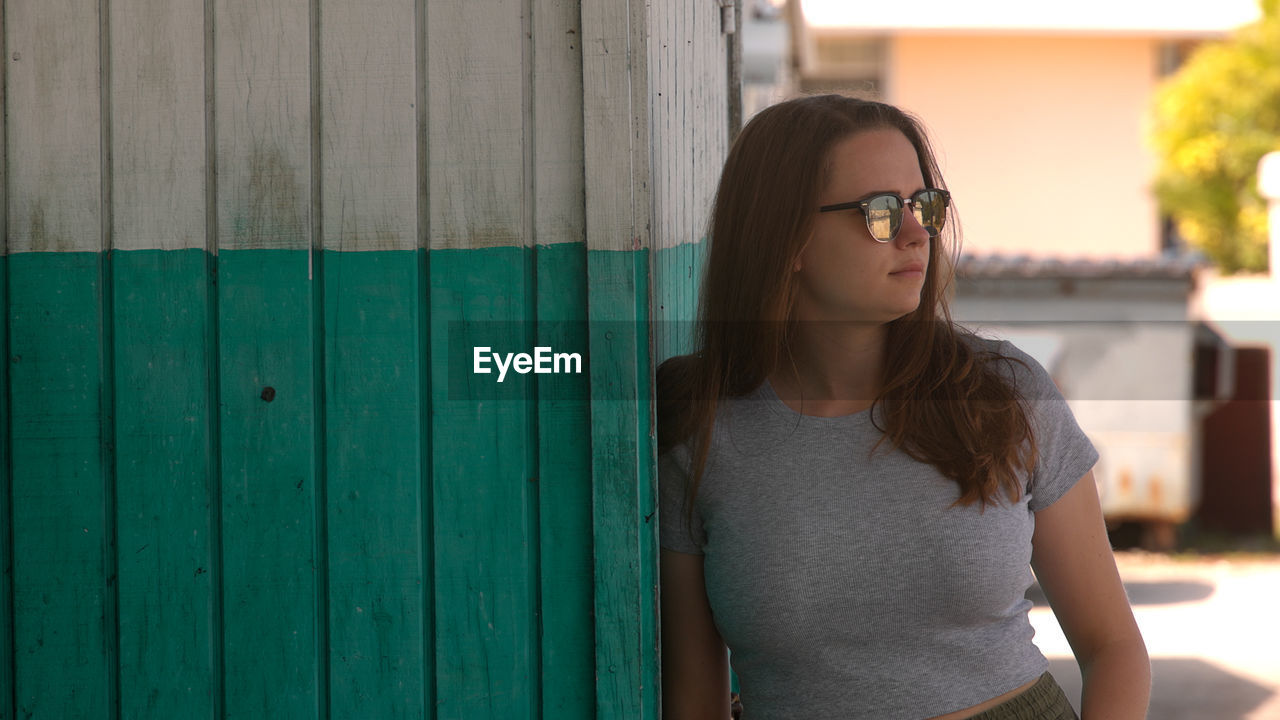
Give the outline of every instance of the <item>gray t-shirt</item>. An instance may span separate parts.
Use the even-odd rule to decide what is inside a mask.
[[[706,589],[717,629],[728,646],[740,684],[745,720],[884,718],[921,719],[969,707],[1012,690],[1048,670],[1047,660],[1033,643],[1025,592],[1033,581],[1029,566],[1034,515],[1066,493],[1095,463],[1099,457],[1042,365],[1008,342],[978,338],[975,350],[991,349],[1027,361],[1030,371],[1016,363],[998,362],[995,367],[1027,397],[1041,457],[1017,504],[953,506],[960,488],[930,465],[915,461],[885,440],[870,459],[867,454],[881,434],[871,423],[870,411],[834,418],[800,415],[780,400],[767,381],[751,394],[722,402],[713,432],[713,444],[696,500],[692,527],[686,526],[683,502],[691,453],[681,444],[659,459],[661,547],[703,556]]]

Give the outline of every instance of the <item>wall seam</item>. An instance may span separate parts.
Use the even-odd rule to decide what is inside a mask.
[[[5,503],[0,518],[5,522],[2,557],[3,587],[0,591],[0,623],[4,624],[4,645],[0,649],[3,659],[0,663],[0,686],[8,690],[0,700],[0,710],[8,717],[16,717],[17,700],[16,673],[15,608],[13,574],[13,522],[14,516],[12,444],[12,405],[9,349],[11,345],[9,317],[12,299],[9,279],[8,248],[9,240],[7,216],[8,197],[7,148],[7,70],[9,62],[0,62],[0,258],[5,258],[0,285],[4,290],[0,301],[0,369],[0,415],[4,432],[0,436],[0,454],[3,458],[0,470],[3,486],[0,490],[0,502]],[[5,0],[0,0],[0,58],[7,59],[5,14],[7,9]]]
[[[315,559],[317,612],[317,678],[318,709],[320,720],[329,720],[332,710],[329,599],[329,560],[327,512],[327,464],[326,361],[324,255],[322,204],[322,131],[321,16],[320,0],[309,0],[310,134],[310,213],[309,279],[312,283],[313,372],[315,495]]]
[[[415,47],[416,181],[417,240],[419,256],[418,279],[418,323],[420,360],[419,367],[420,490],[421,536],[419,540],[422,583],[423,639],[423,700],[425,718],[435,719],[437,703],[435,621],[434,506],[432,381],[431,372],[433,358],[430,287],[431,270],[430,253],[430,165],[429,60],[429,24],[427,0],[415,0]]]
[[[214,0],[204,0],[204,70],[206,253],[206,331],[209,449],[208,468],[209,478],[211,542],[210,546],[212,621],[210,645],[211,653],[213,718],[224,718],[226,713],[225,618],[225,595],[223,503],[221,440],[220,296],[218,286],[217,135],[215,99],[216,77],[215,15]]]
[[[100,200],[100,269],[101,315],[100,322],[101,384],[100,395],[102,444],[101,459],[104,499],[104,637],[109,717],[114,720],[121,716],[120,660],[120,627],[118,573],[117,481],[115,463],[116,426],[115,419],[113,251],[112,142],[110,0],[98,0],[99,18]]]
[[[522,94],[522,157],[524,186],[522,194],[522,242],[525,260],[526,302],[532,346],[539,346],[538,281],[538,256],[536,218],[537,199],[536,142],[537,136],[536,113],[536,90],[533,0],[522,0],[522,55],[523,71]],[[527,384],[529,395],[525,403],[526,427],[525,454],[529,477],[525,492],[530,588],[529,606],[530,616],[530,717],[539,719],[543,718],[542,676],[543,637],[540,498],[541,476],[540,460],[539,389],[544,380],[536,377]]]

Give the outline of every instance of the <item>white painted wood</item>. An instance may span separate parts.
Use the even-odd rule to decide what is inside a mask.
[[[357,3],[323,0],[320,4],[321,172],[323,248],[342,251],[404,250],[417,248],[415,64],[414,44],[415,16],[414,0],[369,0]]]
[[[525,142],[532,142],[537,153],[537,141],[526,126],[525,93],[529,92],[525,62],[525,36],[522,19],[523,4],[517,0],[469,0],[465,2],[427,2],[428,86],[430,181],[430,247],[435,248],[474,248],[519,245],[527,223],[524,203],[534,201],[525,194],[533,190],[525,175]]]
[[[228,249],[304,249],[310,247],[310,93],[309,4],[307,0],[280,0],[270,3],[245,3],[238,0],[217,0],[214,9],[214,87],[217,182],[217,247]]]
[[[591,250],[637,250],[650,245],[648,185],[650,157],[648,70],[645,27],[647,7],[637,0],[630,2],[582,2],[584,150],[587,245]]]
[[[649,56],[650,110],[652,161],[653,245],[654,249],[653,304],[655,359],[687,351],[692,340],[692,322],[696,315],[699,265],[695,257],[706,250],[705,236],[718,180],[728,149],[727,37],[721,33],[719,7],[715,2],[651,4]]]
[[[585,241],[584,219],[582,39],[579,4],[576,0],[554,0],[534,2],[531,88],[532,104],[534,180],[533,195],[525,200],[534,203],[535,220],[533,236],[525,238],[524,244],[548,244]]]
[[[112,245],[121,250],[197,248],[206,247],[205,191],[204,12],[202,0],[115,0],[110,5],[112,200]]]
[[[46,0],[42,2],[10,2],[5,4],[5,66],[7,89],[7,176],[9,252],[44,251],[97,251],[101,249],[101,166],[99,68],[99,20],[97,0]]]
[[[728,149],[726,63],[728,38],[720,32],[720,12],[716,3],[654,3],[652,10],[650,61],[653,203],[662,210],[655,215],[654,248],[668,248],[703,239],[717,182]]]
[[[7,217],[8,203],[8,160],[6,144],[3,139],[7,137],[5,129],[6,107],[6,74],[4,65],[7,65],[6,50],[5,21],[3,7],[0,5],[0,63],[5,64],[0,66],[0,258],[8,253]],[[4,305],[4,300],[0,300],[0,305]]]

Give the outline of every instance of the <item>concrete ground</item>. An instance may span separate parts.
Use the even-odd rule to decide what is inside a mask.
[[[1188,558],[1131,551],[1116,552],[1117,563],[1152,660],[1153,684],[1149,718],[1153,720],[1280,720],[1280,555],[1261,555],[1244,558]],[[1035,641],[1051,662],[1051,671],[1079,710],[1080,676],[1070,648],[1037,586],[1031,588],[1037,606],[1031,611],[1031,621],[1036,630]]]

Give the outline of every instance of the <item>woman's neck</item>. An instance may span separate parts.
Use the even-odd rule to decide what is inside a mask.
[[[769,377],[772,386],[780,398],[798,410],[802,401],[805,414],[836,415],[857,412],[869,406],[879,392],[882,377],[883,355],[887,326],[883,324],[825,323],[800,323],[795,332],[790,361],[784,357],[781,365]]]

